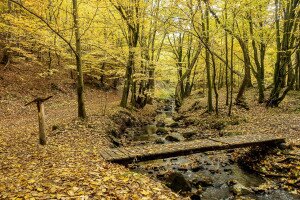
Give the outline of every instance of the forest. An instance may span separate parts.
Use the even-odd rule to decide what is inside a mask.
[[[222,0],[1,0],[0,5],[0,199],[162,199],[223,200],[228,199],[289,200],[300,199],[300,0],[294,0]]]

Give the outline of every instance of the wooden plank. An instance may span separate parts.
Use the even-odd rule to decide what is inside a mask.
[[[252,146],[263,145],[269,145],[281,143],[285,142],[284,138],[276,137],[269,135],[258,136],[256,135],[238,135],[240,136],[229,137],[225,137],[209,139],[196,140],[192,141],[172,143],[166,144],[156,144],[140,146],[126,147],[112,149],[108,149],[104,150],[100,153],[102,157],[108,161],[120,163],[128,163],[134,161],[144,161],[156,159],[186,155],[208,151],[221,150],[233,148],[239,148]]]
[[[100,153],[101,157],[106,160],[109,160],[111,158],[111,154],[110,156],[105,150],[102,150]]]

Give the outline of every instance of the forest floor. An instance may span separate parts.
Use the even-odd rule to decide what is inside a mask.
[[[102,160],[98,152],[107,146],[108,142],[105,137],[107,127],[109,127],[111,122],[108,115],[104,115],[112,112],[117,106],[119,102],[119,94],[115,92],[108,92],[107,95],[99,90],[87,87],[85,96],[87,111],[89,118],[85,123],[76,119],[77,111],[76,96],[74,88],[74,80],[67,78],[67,74],[55,74],[48,78],[42,78],[37,74],[42,72],[32,66],[13,65],[5,71],[1,71],[0,80],[0,199],[130,199],[180,199],[178,195],[172,192],[165,186],[143,175],[131,172],[123,166],[107,163]],[[47,146],[38,145],[37,111],[34,105],[26,107],[24,105],[39,95],[46,96],[51,94],[55,97],[45,103],[47,133]],[[52,132],[51,128],[58,129]],[[107,105],[106,112],[103,108]]]
[[[13,65],[8,69],[1,71],[0,76],[0,199],[7,199],[113,199],[183,199],[161,183],[144,175],[132,172],[120,165],[107,163],[101,159],[98,152],[110,144],[106,137],[106,130],[112,126],[109,116],[116,109],[119,102],[119,93],[115,91],[106,93],[91,87],[86,87],[86,105],[89,118],[85,123],[76,119],[77,111],[76,97],[74,85],[74,80],[67,78],[68,74],[55,73],[54,75],[43,77],[38,74],[43,72],[32,66]],[[237,126],[228,125],[221,133],[227,135],[238,133],[271,133],[288,137],[288,142],[296,146],[292,151],[297,151],[300,143],[300,95],[292,92],[279,108],[267,109],[255,102],[255,91],[248,91],[250,111],[234,108],[233,115],[245,120]],[[35,106],[23,106],[38,95],[46,96],[51,94],[55,97],[45,103],[48,145],[44,146],[38,145],[37,126],[37,112]],[[216,117],[205,114],[200,109],[191,112],[190,117],[201,118],[209,120]],[[188,109],[198,97],[194,96],[187,101],[181,110]],[[225,107],[222,107],[220,117],[225,116]],[[299,178],[292,180],[292,184],[299,184]],[[147,108],[140,113],[147,113]],[[270,159],[277,159],[275,154]]]

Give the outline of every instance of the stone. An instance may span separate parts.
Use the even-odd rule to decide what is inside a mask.
[[[165,126],[171,127],[169,126],[175,122],[172,118],[168,117],[167,116],[164,120]]]
[[[158,128],[154,125],[149,125],[145,126],[145,134],[151,135],[156,133],[157,129]]]
[[[166,140],[172,142],[177,142],[185,140],[184,139],[184,137],[179,133],[174,132],[172,133],[171,133],[167,136],[165,138]]]
[[[159,135],[164,135],[168,134],[168,130],[163,127],[158,127],[156,131],[156,134]]]
[[[166,141],[162,138],[159,138],[155,140],[155,143],[158,144],[164,144],[165,142]]]
[[[168,174],[166,181],[166,185],[170,188],[175,192],[190,192],[192,189],[192,187],[189,181],[186,180],[186,179],[181,173],[177,172],[172,172]]]
[[[205,169],[202,165],[197,165],[199,166],[195,166],[191,167],[191,171],[194,172],[196,172],[201,171]]]
[[[174,122],[170,124],[169,127],[174,128],[178,128],[179,127],[179,123],[178,122]]]
[[[164,127],[165,126],[165,122],[163,121],[158,121],[156,124],[157,127]]]
[[[234,183],[231,189],[231,190],[234,194],[239,196],[244,195],[248,195],[253,193],[253,190],[252,189],[247,187],[236,181],[234,181]]]
[[[198,175],[197,177],[192,180],[192,182],[195,187],[200,187],[198,186],[205,187],[213,186],[213,179],[210,177],[203,175]]]
[[[198,133],[195,131],[190,131],[188,132],[183,132],[182,135],[184,138],[189,139]]]
[[[177,122],[186,118],[186,116],[182,115],[181,115],[177,114],[179,115],[174,115],[173,117],[174,121],[176,121]]]

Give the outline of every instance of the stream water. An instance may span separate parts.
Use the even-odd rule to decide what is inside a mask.
[[[174,184],[184,189],[188,188],[188,192],[179,192],[184,196],[189,196],[193,199],[211,200],[236,199],[236,193],[241,190],[239,195],[247,199],[268,200],[299,200],[300,198],[283,190],[261,190],[259,186],[265,183],[265,179],[257,174],[245,171],[236,163],[234,161],[232,157],[233,150],[227,150],[225,151],[221,151],[200,153],[187,156],[176,157],[132,164],[129,166],[131,170],[149,175],[152,178],[160,180],[168,185],[174,190]],[[130,130],[135,132],[133,139],[133,143],[141,145],[147,143],[158,143],[157,140],[161,143],[175,142],[166,139],[166,134],[149,133],[145,133],[145,128],[140,129]],[[170,124],[175,123],[171,116],[175,112],[172,101],[169,101],[169,104],[159,111],[155,121],[152,126],[157,126],[161,118],[164,117],[164,121]],[[180,175],[185,181],[181,179],[174,179],[172,184],[168,178],[172,174]],[[176,134],[176,128],[172,128],[172,132]],[[169,132],[171,129],[165,129]],[[178,190],[176,186],[174,191]],[[242,186],[240,188],[236,185]],[[185,186],[187,183],[188,187]]]

